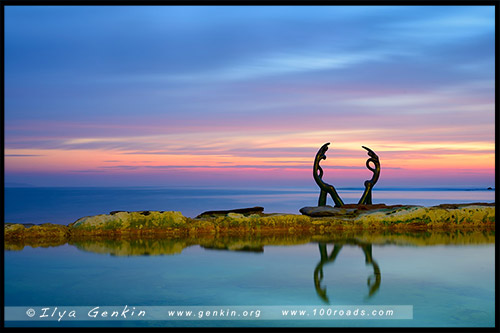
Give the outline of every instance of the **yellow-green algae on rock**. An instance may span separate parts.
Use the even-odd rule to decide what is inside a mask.
[[[158,232],[165,231],[165,232],[185,229],[187,218],[183,216],[181,212],[171,211],[143,211],[141,212],[119,212],[108,214],[104,214],[93,216],[83,217],[68,226],[72,233],[77,234],[97,234],[117,232],[141,232],[154,231]]]
[[[69,237],[70,232],[70,228],[63,225],[47,223],[39,225],[26,226],[22,224],[16,224],[6,223],[4,226],[4,236],[6,239],[15,238],[31,238],[36,239],[40,238],[53,239],[65,239]]]
[[[33,239],[39,241],[46,239],[58,240],[79,239],[95,236],[113,238],[129,235],[140,238],[151,238],[180,237],[208,234],[229,235],[283,234],[303,234],[318,235],[351,230],[387,230],[391,231],[436,230],[457,230],[462,229],[485,230],[495,230],[495,204],[478,204],[442,205],[432,207],[412,206],[390,206],[373,209],[353,209],[339,210],[335,216],[318,217],[290,214],[240,214],[230,212],[222,216],[191,218],[184,217],[180,212],[168,211],[117,212],[81,218],[67,226],[54,224],[46,224],[31,226],[26,226],[19,224],[4,224],[4,239]]]
[[[368,224],[373,226],[382,223],[385,225],[397,225],[401,224],[416,225],[424,225],[429,228],[452,228],[461,226],[470,227],[476,227],[489,226],[494,227],[495,223],[495,205],[488,205],[473,204],[469,205],[442,205],[431,207],[411,206],[398,208],[386,211],[378,211],[363,213],[354,219],[354,223]]]

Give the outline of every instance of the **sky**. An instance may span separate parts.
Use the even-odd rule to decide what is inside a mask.
[[[495,173],[495,6],[93,6],[5,6],[5,55],[4,146],[6,185],[59,186],[177,186],[316,187],[311,172],[316,151],[326,142],[332,143],[322,164],[324,181],[338,187],[360,187],[373,175],[365,166],[368,154],[361,146],[370,147],[380,157],[381,173],[376,187],[494,187]]]

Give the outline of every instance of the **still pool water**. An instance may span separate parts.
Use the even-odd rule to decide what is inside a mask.
[[[48,321],[6,321],[6,326],[288,326],[374,327],[379,326],[414,327],[489,327],[495,326],[495,257],[494,232],[429,234],[337,235],[333,238],[303,238],[277,237],[234,239],[230,238],[197,240],[193,239],[127,241],[93,241],[34,248],[20,244],[7,246],[5,253],[5,307],[33,307],[67,307],[124,306],[140,308],[164,306],[181,308],[187,306],[237,308],[242,306],[286,308],[290,306],[326,309],[336,306],[412,306],[413,319],[341,320],[295,319],[266,320],[259,318],[236,320],[221,318],[214,320],[160,320]]]

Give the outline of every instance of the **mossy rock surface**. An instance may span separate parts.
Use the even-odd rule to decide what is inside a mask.
[[[105,214],[93,216],[84,217],[69,225],[72,230],[90,231],[97,230],[129,230],[173,228],[185,227],[186,223],[186,219],[181,212],[171,211],[149,211],[131,212],[121,211],[119,212],[113,212],[109,214]]]
[[[495,203],[473,203],[471,204],[446,204],[432,207],[414,206],[404,206],[366,205],[359,207],[332,208],[335,214],[321,217],[293,214],[270,214],[228,211],[225,215],[216,216],[210,215],[198,218],[188,218],[176,211],[138,211],[134,212],[116,211],[106,214],[84,217],[66,226],[48,223],[39,225],[5,223],[4,228],[5,241],[25,239],[38,241],[51,240],[58,242],[66,240],[99,237],[115,238],[126,237],[146,238],[197,237],[201,235],[248,235],[252,236],[267,234],[319,235],[360,230],[386,230],[392,232],[423,230],[431,231],[472,229],[477,230],[495,230]]]
[[[392,209],[385,209],[381,211],[371,211],[359,214],[352,222],[365,225],[370,224],[378,224],[382,223],[386,225],[392,225],[401,223],[410,224],[425,224],[429,226],[442,225],[454,226],[463,225],[479,226],[489,224],[495,220],[495,206],[489,206],[473,204],[473,205],[454,206],[445,208],[441,206],[428,207],[416,206],[405,206]]]
[[[70,232],[68,226],[56,224],[46,223],[38,225],[33,225],[13,224],[7,223],[4,227],[4,235],[5,239],[33,238],[34,239],[45,239],[49,238],[54,239],[64,239],[68,237]]]

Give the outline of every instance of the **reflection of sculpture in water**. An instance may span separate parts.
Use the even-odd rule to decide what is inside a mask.
[[[377,263],[372,256],[372,244],[366,243],[353,239],[349,239],[333,245],[334,247],[329,256],[327,252],[327,243],[319,243],[320,261],[317,265],[314,271],[314,281],[316,292],[325,302],[329,303],[329,299],[326,292],[326,287],[320,287],[324,276],[323,271],[323,266],[328,263],[333,263],[336,259],[341,250],[344,245],[357,245],[363,250],[365,257],[365,263],[368,265],[372,265],[373,269],[373,275],[368,276],[367,282],[369,290],[368,294],[368,298],[372,297],[376,293],[380,286],[381,282],[381,272]]]
[[[342,200],[336,190],[334,186],[324,182],[322,179],[323,175],[323,170],[319,164],[321,161],[326,159],[326,152],[330,143],[325,143],[318,151],[315,158],[313,166],[313,177],[316,183],[320,188],[320,195],[318,201],[318,206],[326,206],[327,196],[329,193],[335,203],[335,207],[340,207],[344,205]],[[372,205],[372,190],[379,178],[380,172],[380,164],[379,157],[369,148],[362,146],[366,150],[367,150],[370,157],[366,162],[366,167],[373,172],[372,178],[364,182],[365,190],[358,203],[359,204],[363,204]],[[373,163],[374,167],[371,167],[370,163]]]

